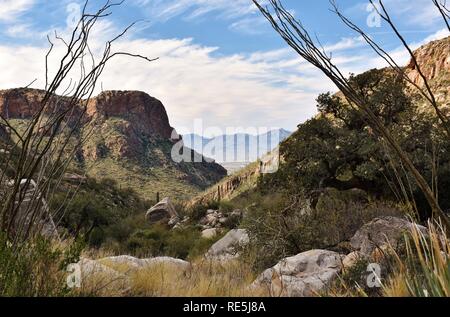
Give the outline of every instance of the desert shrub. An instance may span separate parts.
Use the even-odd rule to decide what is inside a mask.
[[[206,214],[209,209],[218,210],[220,207],[220,203],[216,201],[210,201],[206,203],[200,203],[192,207],[191,213],[191,217],[193,221],[198,221],[205,216],[206,216]]]
[[[86,182],[81,185],[79,189],[74,189],[68,184],[59,192],[54,195],[49,203],[50,207],[55,213],[63,215],[60,223],[70,235],[76,238],[83,236],[91,247],[99,247],[108,240],[113,239],[120,241],[127,238],[136,228],[138,223],[143,221],[134,221],[134,218],[137,214],[142,220],[145,211],[149,208],[149,202],[143,200],[131,189],[127,188],[123,189],[118,187],[116,181],[105,179],[98,181],[88,177]],[[74,191],[74,196],[66,194],[72,190]],[[131,223],[131,219],[135,222]]]
[[[311,208],[307,200],[300,197],[293,200],[291,196],[284,199],[268,196],[261,197],[259,204],[250,208],[242,226],[248,229],[250,237],[249,255],[254,261],[255,269],[262,270],[274,265],[281,259],[290,256],[312,249],[327,249],[339,251],[347,251],[344,242],[349,240],[363,224],[378,216],[389,215],[399,215],[402,211],[393,204],[378,201],[370,202],[364,202],[344,199],[346,195],[341,196],[339,191],[333,191],[320,197],[316,208]]]
[[[166,226],[155,225],[145,229],[139,229],[132,233],[121,243],[115,245],[109,244],[113,252],[119,254],[125,253],[140,257],[170,256],[182,259],[194,258],[203,254],[217,240],[203,239],[199,230],[193,227],[188,227],[183,229],[169,230]]]
[[[235,206],[232,202],[225,200],[221,200],[219,204],[219,208],[218,208],[222,213],[227,214],[231,213],[235,208]]]
[[[23,297],[48,296],[65,296],[70,295],[71,290],[67,288],[65,272],[67,265],[78,262],[81,251],[84,245],[79,242],[70,243],[69,245],[55,245],[55,243],[42,237],[37,238],[32,241],[24,242],[18,247],[14,248],[8,241],[3,234],[0,234],[0,296],[19,296]]]

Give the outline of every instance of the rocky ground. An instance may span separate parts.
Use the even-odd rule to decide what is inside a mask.
[[[329,250],[311,250],[280,260],[276,265],[264,271],[246,284],[242,286],[243,293],[247,295],[255,295],[301,297],[315,296],[327,293],[329,289],[339,278],[343,274],[362,261],[379,263],[381,258],[403,240],[403,235],[413,230],[417,230],[426,234],[427,228],[415,224],[405,219],[393,217],[383,217],[374,219],[359,229],[350,241],[352,252],[344,254]],[[133,295],[133,279],[136,275],[157,271],[163,269],[171,275],[175,274],[180,279],[190,279],[188,272],[198,269],[207,263],[222,267],[238,262],[240,254],[244,249],[249,240],[249,236],[245,229],[232,229],[224,237],[211,246],[201,261],[193,263],[168,257],[158,257],[146,259],[140,259],[125,255],[114,257],[108,257],[95,260],[83,259],[78,263],[82,269],[83,283],[90,284],[94,280],[108,285],[109,292],[120,294]]]

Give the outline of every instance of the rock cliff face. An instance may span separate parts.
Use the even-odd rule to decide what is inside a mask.
[[[428,79],[429,83],[438,102],[441,103],[442,110],[448,114],[450,111],[450,37],[448,37],[443,39],[431,42],[421,47],[414,52],[417,62],[424,76]],[[416,63],[412,59],[406,67],[407,74],[416,85],[424,88],[424,82],[418,70]],[[429,104],[424,107],[428,108]]]
[[[450,37],[448,37],[443,39],[431,42],[418,49],[414,52],[417,62],[426,78],[431,81],[442,79],[450,73]],[[406,67],[410,77],[416,85],[423,86],[424,82],[419,73],[416,63],[411,59],[410,63]]]
[[[108,91],[102,93],[95,98],[91,99],[87,107],[87,115],[92,118],[103,120],[113,117],[120,117],[126,119],[131,123],[132,130],[147,136],[159,136],[165,139],[170,139],[173,129],[170,125],[166,110],[161,102],[145,93],[137,91]]]
[[[103,146],[117,158],[130,158],[144,152],[142,140],[146,138],[170,140],[173,129],[169,123],[169,119],[163,104],[158,100],[145,93],[137,91],[106,91],[88,101],[86,110],[85,123],[94,123],[93,130],[104,135],[104,142]],[[0,113],[7,119],[28,119],[38,112],[41,106],[41,102],[45,96],[45,91],[40,90],[20,88],[0,91]],[[69,100],[64,97],[52,96],[45,111],[64,110]],[[85,159],[95,160],[99,158],[101,150],[86,145],[83,152]],[[105,131],[108,127],[119,132],[119,135],[111,133],[103,134]],[[82,110],[82,105],[80,105],[78,115]]]
[[[16,89],[0,90],[0,112],[5,118],[12,119],[27,119],[32,117],[40,108],[41,102],[45,96],[45,91],[41,90],[22,88],[18,88]],[[52,96],[47,104],[47,110],[51,109],[56,106],[62,110],[67,103],[67,98],[56,96]]]

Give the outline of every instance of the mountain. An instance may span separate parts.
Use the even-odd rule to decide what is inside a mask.
[[[233,172],[259,159],[264,155],[273,150],[292,133],[283,129],[274,130],[258,135],[254,135],[242,133],[238,134],[223,135],[212,138],[201,136],[197,134],[188,134],[183,136],[184,145],[207,157],[211,158],[226,168],[229,172]]]
[[[86,141],[76,156],[76,167],[89,175],[98,179],[114,179],[120,187],[129,187],[135,189],[143,198],[152,199],[159,193],[178,199],[187,198],[216,183],[226,175],[226,169],[213,162],[187,163],[188,162],[177,163],[172,160],[171,151],[175,141],[171,139],[174,129],[170,126],[169,119],[164,106],[161,102],[145,93],[137,91],[106,91],[84,103],[86,107],[86,114],[78,137],[86,137]],[[25,88],[0,90],[0,112],[19,131],[25,127],[27,122],[36,112],[46,91]],[[49,110],[56,105],[64,109],[69,99],[59,96],[52,96],[48,105]]]

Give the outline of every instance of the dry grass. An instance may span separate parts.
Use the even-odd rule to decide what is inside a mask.
[[[395,252],[397,267],[395,272],[388,282],[384,290],[384,295],[397,297],[402,296],[425,297],[450,297],[450,242],[445,233],[445,230],[442,225],[429,222],[426,235],[416,228],[411,233],[410,237],[406,237],[406,258]]]
[[[237,297],[260,296],[265,295],[261,292],[256,290],[251,290],[249,286],[255,278],[254,274],[248,266],[237,261],[232,261],[224,263],[204,261],[193,264],[190,270],[182,271],[177,267],[169,265],[157,265],[146,269],[135,271],[131,276],[132,294],[136,296],[177,297]]]
[[[87,280],[83,280],[83,288],[78,292],[80,296],[123,296],[146,297],[243,297],[268,296],[264,291],[249,287],[256,277],[250,266],[237,260],[222,262],[205,260],[201,259],[193,262],[189,269],[175,264],[165,263],[155,264],[142,268],[138,268],[126,263],[114,263],[104,259],[97,262],[116,271],[119,275],[110,275],[102,273],[97,273],[89,276]]]

